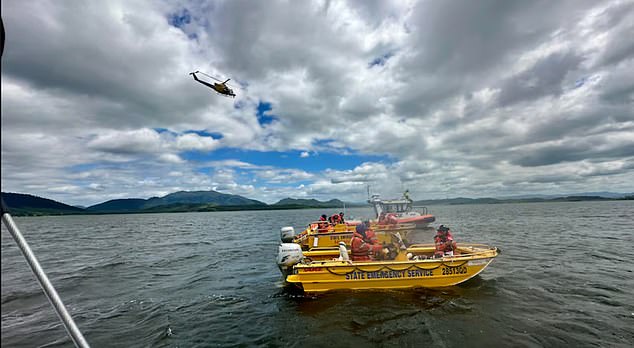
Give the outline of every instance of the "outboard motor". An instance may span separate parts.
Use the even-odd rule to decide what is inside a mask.
[[[302,253],[301,246],[295,243],[282,243],[278,248],[277,263],[285,279],[291,272],[294,265],[299,263],[304,257]]]
[[[289,226],[285,227],[282,227],[280,231],[281,241],[284,243],[288,243],[292,242],[295,236],[295,232],[293,227]]]

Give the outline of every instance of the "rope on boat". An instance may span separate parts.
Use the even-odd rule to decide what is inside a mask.
[[[368,272],[377,272],[382,271],[386,269],[392,271],[404,271],[409,270],[413,268],[424,271],[429,271],[437,269],[443,266],[447,268],[455,268],[464,266],[469,260],[466,260],[460,264],[452,266],[442,261],[438,266],[430,268],[419,267],[418,265],[414,264],[410,265],[406,268],[399,269],[390,267],[389,265],[381,266],[375,270],[369,270],[360,268],[355,266],[352,270],[348,272],[338,273],[331,270],[331,267],[325,267],[328,272],[334,275],[343,276],[355,272],[361,272],[359,271]]]

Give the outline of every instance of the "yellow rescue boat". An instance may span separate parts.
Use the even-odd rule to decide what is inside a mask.
[[[431,288],[446,287],[460,284],[477,275],[485,269],[499,253],[499,249],[486,245],[461,243],[454,256],[447,256],[440,258],[433,258],[435,246],[431,244],[418,244],[412,245],[405,250],[400,250],[394,260],[362,261],[364,262],[341,261],[341,257],[337,258],[344,249],[319,249],[303,252],[301,256],[294,258],[300,262],[283,269],[279,258],[278,260],[287,284],[292,285],[308,293],[319,293],[334,290],[399,289],[418,287]],[[280,245],[280,255],[283,249]]]
[[[319,248],[337,247],[342,240],[349,247],[353,233],[357,225],[339,224],[333,226],[321,227],[324,222],[315,222],[308,225],[306,229],[292,238],[292,242],[301,245],[303,250],[307,250]],[[416,224],[410,224],[378,225],[372,222],[371,227],[375,233],[379,242],[389,243],[393,242],[393,236],[398,232],[401,238],[407,240],[409,234],[416,229]],[[285,241],[283,235],[281,240]]]

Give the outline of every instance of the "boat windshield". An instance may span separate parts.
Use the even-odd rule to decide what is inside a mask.
[[[391,203],[389,204],[383,204],[382,206],[382,210],[387,213],[393,213],[410,212],[412,208],[411,203]]]

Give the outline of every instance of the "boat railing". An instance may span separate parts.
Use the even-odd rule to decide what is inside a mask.
[[[16,243],[20,251],[25,258],[39,284],[61,321],[69,336],[72,340],[75,346],[79,348],[88,348],[90,347],[65,306],[56,290],[52,284],[20,230],[13,220],[3,199],[0,198],[0,203],[2,216],[1,217],[2,221]]]
[[[428,215],[429,213],[428,208],[424,206],[414,206],[416,207],[412,207],[422,215]]]
[[[352,233],[356,230],[356,225],[339,224],[333,225],[323,221],[318,221],[309,223],[307,228],[308,232],[304,231],[300,234],[301,238],[310,234],[320,234],[343,233]],[[371,223],[371,228],[375,230],[375,232],[396,232],[416,229],[416,225],[412,223],[388,224]]]
[[[348,262],[334,263],[332,259],[323,259],[313,260],[309,258],[308,262],[303,264],[299,264],[296,266],[313,267],[319,266],[338,267],[353,267],[364,266],[381,267],[384,265],[406,265],[414,263],[432,264],[436,263],[447,264],[445,263],[453,264],[457,262],[466,262],[470,260],[484,258],[491,258],[496,256],[489,254],[493,251],[498,249],[493,248],[471,253],[463,253],[453,256],[445,256],[441,258],[437,258],[431,257],[422,259],[400,260],[389,259],[385,260],[359,261]],[[314,251],[325,253],[333,252],[330,250],[323,249]]]
[[[459,253],[455,257],[475,255],[494,250],[500,250],[496,247],[484,244],[472,243],[457,243],[457,250]],[[435,250],[435,244],[426,243],[424,244],[413,244],[408,246],[408,250],[411,249],[431,249]]]
[[[458,246],[459,253],[452,258],[467,257],[488,252],[495,250],[500,250],[497,248],[489,245],[472,243],[463,243]],[[419,249],[418,251],[427,251],[431,252],[435,250],[435,244],[413,244],[407,247],[406,252],[415,252]],[[315,247],[310,249],[309,251],[312,252],[318,251],[323,252],[330,252],[334,253],[339,251],[338,247],[333,246],[331,247]]]
[[[333,232],[344,232],[349,231],[349,232],[353,231],[348,229],[354,226],[343,223],[333,224],[327,221],[316,221],[308,224],[308,230],[315,231],[324,233]]]

